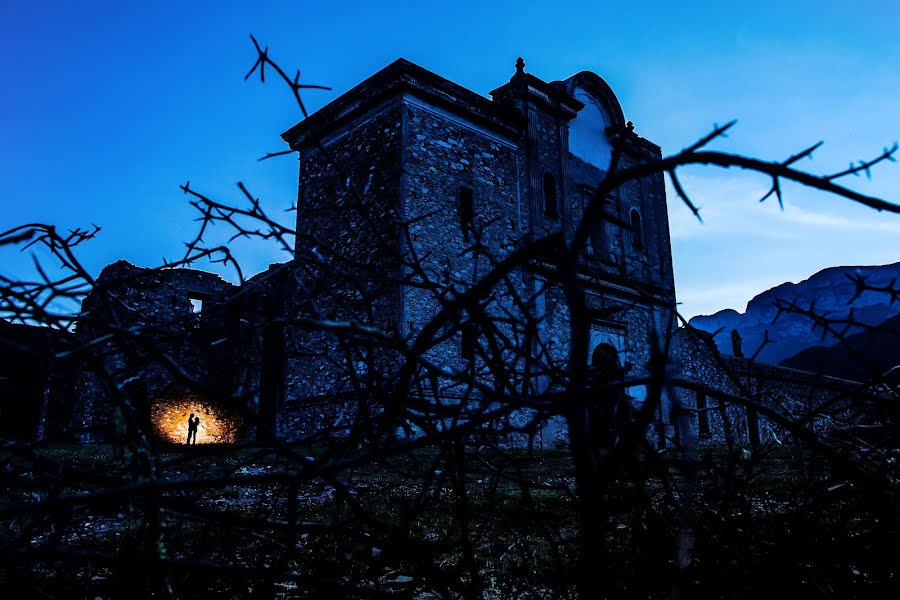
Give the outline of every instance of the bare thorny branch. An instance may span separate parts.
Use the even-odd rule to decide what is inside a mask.
[[[256,326],[290,327],[318,335],[296,351],[324,363],[347,390],[339,416],[288,442],[272,430],[245,448],[250,454],[216,472],[183,474],[181,461],[161,453],[140,413],[147,398],[133,388],[151,361],[188,389],[206,391],[199,377],[160,338],[161,331],[195,327],[189,313],[161,324],[140,320],[117,287],[94,278],[77,258],[77,249],[100,231],[99,227],[62,234],[49,225],[28,224],[0,233],[0,247],[41,248],[63,272],[55,277],[35,258],[36,280],[0,277],[0,314],[12,321],[39,324],[71,332],[73,323],[89,331],[58,350],[58,359],[80,356],[98,374],[121,417],[122,470],[110,479],[48,459],[42,444],[8,443],[0,462],[9,474],[42,478],[52,490],[0,504],[5,556],[46,569],[48,561],[132,569],[149,591],[172,594],[191,585],[185,574],[223,574],[232,569],[269,590],[288,581],[312,595],[325,589],[355,596],[409,596],[427,590],[439,597],[482,597],[489,590],[513,597],[597,596],[660,592],[642,573],[655,571],[672,597],[691,589],[692,579],[717,578],[727,560],[752,560],[735,550],[719,563],[718,548],[738,547],[736,530],[755,536],[755,525],[803,516],[813,539],[857,499],[881,527],[896,532],[896,464],[890,451],[823,431],[816,426],[827,408],[837,418],[853,393],[798,414],[765,403],[749,378],[698,332],[692,333],[728,377],[734,393],[676,378],[671,364],[673,324],[657,332],[647,375],[589,372],[587,329],[592,317],[578,275],[593,224],[605,220],[603,200],[629,182],[667,173],[678,196],[699,220],[700,211],[679,182],[678,169],[692,164],[743,169],[770,177],[773,185],[760,202],[774,195],[782,206],[782,181],[792,181],[886,213],[900,214],[899,205],[846,188],[839,181],[895,159],[897,144],[842,171],[818,176],[795,167],[821,147],[821,141],[778,162],[706,149],[735,126],[732,120],[672,156],[624,167],[617,162],[597,189],[571,239],[559,233],[514,242],[500,254],[483,238],[494,222],[477,223],[464,252],[485,269],[470,279],[435,265],[413,248],[411,228],[427,215],[393,222],[402,251],[369,208],[366,194],[318,139],[312,144],[344,181],[362,227],[370,228],[379,251],[391,252],[402,269],[390,274],[361,257],[344,255],[316,234],[281,224],[241,182],[239,202],[219,201],[183,184],[200,223],[182,258],[141,273],[142,277],[207,261],[234,269],[242,286],[202,318],[214,318],[261,299],[268,284],[284,276],[303,301],[304,310],[263,315]],[[778,452],[774,444],[755,449],[752,461],[743,461],[736,430],[741,411],[753,410],[796,448],[806,473],[824,460],[851,485],[840,487],[840,502],[812,478],[798,492],[803,499],[753,508],[742,492],[756,485],[755,464]],[[666,400],[682,414],[720,413],[727,441],[724,460],[695,448],[675,415],[676,448],[661,453],[649,435]],[[416,332],[379,323],[373,308],[380,299],[372,282],[400,284],[425,291],[436,310]],[[123,510],[141,531],[124,554],[100,548],[65,548],[63,536],[92,518],[110,519]],[[295,257],[292,263],[247,281],[229,245],[238,238],[270,242]],[[535,309],[538,295],[558,288],[571,317],[571,343],[564,356],[539,334],[549,318]],[[244,79],[271,70],[289,88],[304,119],[308,115],[301,92],[330,88],[300,83],[300,72],[291,78],[251,36],[258,57]],[[784,301],[778,311],[799,313],[839,341],[861,326],[852,315],[842,320]],[[543,424],[554,418],[565,419],[570,434],[566,453],[532,455]],[[202,558],[179,552],[171,529],[183,519],[206,527]],[[468,335],[473,349],[464,369],[452,369],[434,359],[435,349]],[[517,283],[538,259],[551,265],[541,288],[531,294]],[[234,492],[261,499],[260,512],[220,508],[217,501]],[[707,394],[718,405],[693,412],[678,402],[679,389]],[[318,297],[323,280],[347,292],[337,308],[323,309]],[[851,303],[865,292],[899,298],[896,282],[874,287],[859,277]],[[227,399],[251,412],[260,389],[245,385]],[[253,545],[226,541],[234,555],[215,545],[222,532],[252,533]],[[404,493],[371,500],[373,473]],[[636,411],[625,410],[627,390],[646,385],[647,397]],[[217,223],[230,233],[226,244],[207,246],[205,239]],[[20,569],[0,574],[9,581],[41,587]],[[521,539],[559,540],[543,554]],[[528,439],[528,452],[507,447],[515,436]],[[513,500],[528,522],[510,523]],[[699,475],[706,468],[720,485],[710,487]],[[82,309],[65,312],[60,302],[79,303]],[[628,562],[618,556],[623,546],[634,549]],[[679,559],[674,573],[671,551],[677,541]],[[776,546],[759,532],[760,547]],[[110,356],[123,357],[122,365],[111,367]],[[331,504],[315,504],[317,496],[331,497]],[[502,293],[510,300],[507,308],[495,300]],[[549,460],[558,473],[539,469]],[[580,532],[562,541],[565,528]],[[91,307],[82,302],[89,296],[100,299]],[[751,369],[762,346],[747,361]],[[267,460],[268,469],[251,471]]]

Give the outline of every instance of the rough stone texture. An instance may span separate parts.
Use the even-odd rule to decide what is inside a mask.
[[[679,378],[731,395],[745,397],[771,408],[787,418],[799,419],[816,412],[816,407],[829,407],[828,416],[818,415],[813,422],[817,430],[838,427],[857,418],[850,407],[866,406],[858,383],[765,364],[719,353],[710,333],[680,329],[673,338],[672,359]],[[718,444],[729,442],[742,445],[784,440],[787,432],[783,426],[736,403],[728,403],[724,409],[713,395],[679,385],[677,392],[684,427],[691,443]],[[708,432],[700,432],[700,411],[707,414]],[[753,424],[754,420],[758,432],[754,439]],[[698,404],[698,394],[707,400]],[[676,436],[671,427],[668,435]]]
[[[229,398],[234,382],[231,367],[240,353],[239,334],[240,328],[236,312],[220,308],[235,288],[215,274],[188,269],[144,269],[120,260],[106,267],[97,279],[97,285],[82,303],[82,316],[76,328],[76,336],[91,345],[83,358],[85,370],[77,384],[80,403],[74,412],[73,430],[94,432],[101,437],[112,435],[121,407],[109,393],[110,386],[127,386],[132,397],[147,405],[135,407],[139,418],[149,418],[149,404],[160,397],[185,393],[190,387],[203,389],[205,395],[215,398]],[[191,384],[178,378],[168,363],[168,359],[196,381]],[[191,298],[203,300],[202,311],[194,313]],[[102,369],[111,375],[110,381],[100,376]]]
[[[250,291],[224,311],[234,328],[220,345],[234,367],[226,378],[231,395],[247,399],[261,435],[273,429],[291,439],[315,428],[345,429],[359,412],[342,400],[352,394],[348,368],[375,378],[390,371],[397,357],[373,354],[364,344],[348,344],[333,332],[311,331],[299,325],[306,318],[350,321],[413,338],[445,302],[431,290],[401,283],[404,277],[418,277],[403,264],[413,256],[428,256],[423,265],[431,279],[461,287],[478,280],[491,264],[525,242],[561,230],[571,236],[604,171],[569,154],[568,127],[584,104],[572,97],[574,88],[587,89],[612,117],[608,135],[621,137],[625,165],[660,156],[658,147],[636,136],[626,124],[613,94],[597,76],[586,72],[552,85],[520,70],[487,99],[400,59],[288,131],[282,136],[299,155],[296,261],[274,266],[247,283]],[[667,323],[674,299],[664,193],[660,177],[625,186],[609,199],[607,219],[592,241],[591,254],[580,268],[590,307],[609,316],[591,326],[591,346],[611,344],[634,375],[644,371],[652,335]],[[102,318],[124,319],[128,324],[156,327],[160,343],[201,380],[209,378],[212,358],[195,343],[215,336],[211,321],[192,324],[185,291],[196,287],[214,299],[228,293],[227,284],[189,270],[143,272],[117,262],[106,270],[100,280],[117,291]],[[537,333],[551,360],[564,361],[568,352],[569,320],[560,289],[553,287],[549,263],[537,261],[531,269],[513,275],[509,292],[500,292],[482,310],[514,316],[512,293],[524,299],[542,322]],[[427,358],[442,369],[480,371],[480,358],[469,366],[458,335],[428,350]],[[149,356],[143,380],[148,398],[178,386]],[[85,426],[108,417],[96,380],[85,380]],[[534,431],[540,444],[563,444],[566,435],[558,422]],[[124,375],[130,369],[124,348],[109,348],[106,364]],[[631,209],[641,211],[643,247],[636,247],[627,228]],[[441,397],[462,399],[463,391],[449,388],[439,378],[432,383]],[[471,216],[461,209],[460,197],[471,194]],[[475,232],[489,257],[471,250]],[[525,410],[513,420],[524,427],[529,424],[530,414]],[[507,334],[522,336],[513,322]],[[549,210],[545,195],[557,200]]]
[[[286,320],[284,338],[287,376],[284,395],[277,411],[277,430],[288,439],[325,426],[341,431],[350,426],[357,413],[341,400],[354,391],[346,371],[366,358],[385,368],[389,356],[365,356],[364,346],[348,348],[338,334],[293,328],[292,319],[307,317],[349,321],[390,331],[396,330],[400,267],[398,262],[399,234],[396,226],[400,201],[402,117],[400,103],[394,99],[365,111],[353,125],[329,132],[320,138],[324,152],[316,145],[301,149],[298,204],[297,276],[304,288],[286,292],[285,302]]]
[[[611,135],[622,137],[624,166],[659,157],[659,148],[634,134],[626,124],[614,96],[597,76],[586,72],[552,85],[519,71],[487,100],[401,59],[284,134],[285,139],[301,154],[298,229],[314,238],[325,253],[378,260],[383,251],[379,272],[413,276],[390,261],[390,248],[378,247],[379,235],[395,241],[389,228],[373,229],[359,220],[360,206],[348,206],[344,181],[329,186],[328,163],[315,140],[367,191],[361,203],[376,215],[411,223],[399,242],[403,257],[426,256],[425,269],[431,279],[459,287],[477,281],[488,270],[491,260],[473,250],[474,230],[492,260],[499,260],[524,242],[562,230],[570,236],[580,222],[585,205],[606,173],[568,153],[568,126],[583,105],[570,94],[575,85],[596,91],[593,97],[612,115]],[[610,316],[592,325],[591,349],[604,342],[613,346],[634,377],[645,373],[651,340],[668,326],[674,295],[664,190],[661,176],[631,183],[615,193],[608,206],[608,219],[592,243],[592,256],[581,269],[590,307]],[[414,337],[446,301],[429,289],[396,284],[396,296],[385,288],[384,303],[375,314],[353,306],[351,291],[342,283],[322,296],[320,306],[339,307],[338,314]],[[550,350],[551,360],[564,361],[568,354],[569,320],[560,290],[547,284],[550,266],[540,262],[513,277],[514,294],[533,302],[543,323],[539,335]],[[316,361],[291,367],[295,382],[286,402],[308,407],[312,398],[336,398],[342,394],[339,362],[330,368]],[[426,357],[440,367],[454,371],[466,368],[459,335],[429,350]],[[334,356],[336,341],[325,334],[287,334],[289,338]],[[516,314],[510,297],[501,290],[483,310],[504,314]],[[559,424],[547,424],[538,434],[540,443],[560,444],[565,436]],[[640,211],[643,223],[640,248],[627,228],[632,210]],[[460,397],[465,391],[451,388],[439,378],[433,382],[443,398]],[[471,194],[471,216],[461,206],[461,197]],[[547,212],[546,193],[557,199],[555,210]],[[325,269],[310,276],[313,283],[327,276]],[[631,390],[639,402],[644,391]],[[516,420],[527,424],[525,412]]]

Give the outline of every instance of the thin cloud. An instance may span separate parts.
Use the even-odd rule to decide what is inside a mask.
[[[726,307],[741,311],[752,297],[784,281],[799,281],[826,267],[838,265],[886,264],[900,260],[900,216],[873,211],[814,190],[793,186],[785,188],[784,209],[772,198],[763,203],[758,200],[770,189],[766,179],[742,174],[684,173],[680,178],[691,199],[700,207],[703,223],[699,223],[672,190],[668,191],[669,216],[676,278],[676,289],[681,311],[687,316],[713,313]]]

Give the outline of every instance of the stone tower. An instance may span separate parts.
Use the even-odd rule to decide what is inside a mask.
[[[405,256],[428,257],[423,266],[433,275],[474,283],[488,266],[468,249],[474,230],[498,260],[523,241],[562,230],[569,236],[580,222],[583,210],[610,168],[614,148],[619,149],[618,164],[625,167],[661,157],[659,147],[635,134],[610,87],[595,73],[582,72],[567,79],[548,83],[527,72],[520,58],[510,80],[490,93],[490,100],[405,60],[397,60],[281,135],[299,157],[298,256],[315,248],[328,265],[309,275],[313,281],[327,280],[327,270],[362,265],[354,283],[378,291],[376,301],[354,303],[353,291],[340,285],[320,286],[320,303],[342,318],[360,319],[404,335],[413,335],[441,308],[441,301],[424,289],[403,283],[410,275]],[[594,360],[610,356],[637,376],[646,368],[652,343],[670,324],[675,298],[664,185],[661,175],[631,182],[605,199],[604,221],[595,225],[580,273],[591,307],[611,316],[593,321],[589,335]],[[538,261],[519,278],[522,294],[531,296],[545,316],[540,335],[565,354],[569,322],[560,290],[546,285],[548,266]],[[304,398],[340,394],[340,386],[321,365],[313,370],[300,354],[289,366],[281,430],[290,429],[290,405],[302,406]],[[456,369],[467,360],[459,338],[434,350],[434,360]],[[310,346],[307,334],[298,333],[293,346]],[[636,387],[629,392],[639,402],[645,392]],[[400,230],[393,223],[409,224]]]

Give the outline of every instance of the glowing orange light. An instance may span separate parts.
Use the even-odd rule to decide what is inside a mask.
[[[165,441],[177,444],[183,444],[187,442],[189,416],[193,413],[200,421],[196,437],[196,444],[227,443],[237,442],[237,418],[205,401],[189,397],[180,399],[158,399],[151,407],[151,421],[157,435]]]

